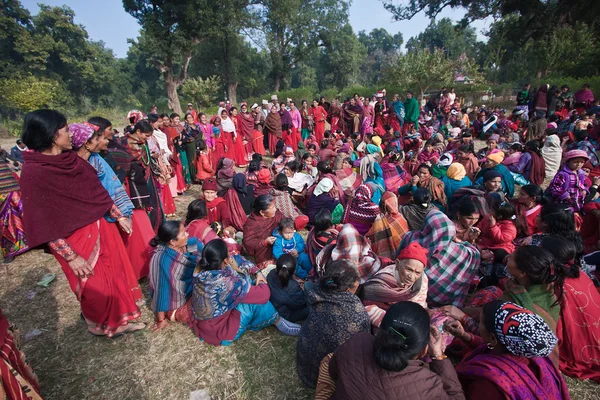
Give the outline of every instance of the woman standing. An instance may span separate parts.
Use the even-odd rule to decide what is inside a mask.
[[[302,103],[301,116],[302,120],[301,129],[301,134],[302,140],[306,141],[309,137],[312,130],[312,122],[310,114],[310,110],[309,110],[307,101],[303,99]]]
[[[325,126],[325,122],[328,115],[324,108],[320,105],[317,99],[314,98],[312,107],[310,109],[310,115],[312,116],[314,123],[314,134],[316,137],[317,143],[321,143],[324,138]]]
[[[282,124],[281,117],[278,112],[276,106],[272,106],[270,112],[267,116],[265,120],[264,127],[265,132],[268,136],[268,149],[272,157],[276,157],[276,149],[278,141],[282,139]]]
[[[220,135],[224,145],[225,145],[225,157],[235,161],[234,137],[236,136],[236,132],[235,125],[229,115],[226,109],[221,111],[221,118],[220,125],[221,131]]]
[[[124,221],[123,216],[97,178],[94,168],[72,151],[71,136],[67,130],[67,121],[63,115],[53,110],[38,110],[25,115],[23,141],[32,151],[24,154],[25,162],[21,178],[24,214],[24,223],[30,245],[34,247],[48,242],[53,254],[62,267],[71,287],[80,302],[83,316],[91,334],[111,336],[143,329],[146,325],[131,322],[141,315],[129,288],[125,274],[120,266],[126,262],[124,253],[115,245],[120,239],[117,232],[111,231],[104,217],[108,213],[114,218]]]
[[[233,136],[233,146],[235,155],[234,160],[238,167],[246,167],[248,164],[248,158],[251,160],[252,154],[247,156],[244,142],[246,139],[241,130],[239,123],[239,118],[238,109],[235,107],[230,107],[230,118],[234,125],[235,130]]]
[[[253,115],[249,112],[247,103],[243,102],[240,107],[241,113],[237,117],[238,124],[239,130],[239,134],[244,145],[244,164],[248,164],[252,159],[252,155],[254,154],[253,147],[254,132],[255,120]]]
[[[197,173],[196,164],[196,142],[198,139],[202,139],[202,134],[199,129],[194,122],[194,118],[192,114],[187,114],[185,118],[185,122],[182,133],[183,135],[183,144],[187,158],[190,174],[192,181],[194,181]]]

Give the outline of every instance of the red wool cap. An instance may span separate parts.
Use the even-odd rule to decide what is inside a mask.
[[[208,190],[218,191],[217,181],[213,178],[209,178],[203,181],[202,189],[203,191]]]
[[[398,254],[397,260],[408,259],[412,259],[417,260],[421,262],[427,267],[427,260],[428,250],[427,250],[417,243],[413,242],[408,245],[407,247],[400,251],[399,256]]]

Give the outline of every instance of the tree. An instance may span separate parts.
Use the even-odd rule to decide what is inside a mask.
[[[458,65],[457,62],[449,60],[441,49],[430,50],[421,48],[407,53],[399,58],[396,64],[387,70],[385,82],[392,85],[414,87],[419,90],[421,99],[423,98],[425,92],[432,86],[445,86],[451,84],[454,80]]]
[[[323,41],[323,50],[321,56],[320,64],[322,69],[320,76],[324,83],[321,87],[335,87],[341,90],[348,85],[358,83],[361,63],[366,58],[367,54],[366,48],[358,39],[354,33],[350,24],[347,24],[334,32],[325,33],[321,36]]]
[[[184,84],[182,90],[185,95],[192,98],[197,108],[204,107],[208,107],[216,101],[222,84],[219,77],[213,75],[203,80],[201,77],[195,78],[188,78]]]
[[[455,59],[464,53],[471,58],[475,58],[477,49],[477,39],[475,29],[470,27],[464,27],[460,24],[454,25],[449,18],[444,18],[438,21],[431,21],[430,25],[422,32],[418,35],[409,39],[406,45],[407,51],[411,51],[417,48],[427,48],[432,51],[436,48],[442,49],[450,59]]]
[[[28,75],[24,77],[12,78],[0,80],[0,105],[9,109],[17,110],[24,113],[45,107],[50,108],[63,105],[67,102],[68,96],[65,90],[59,82],[44,78],[38,78],[32,75]]]
[[[153,56],[149,62],[159,70],[165,82],[169,108],[178,113],[182,113],[177,90],[186,80],[188,67],[195,47],[202,41],[214,34],[216,25],[219,20],[215,5],[219,3],[206,0],[183,0],[179,1],[159,0],[123,0],[124,7],[127,12],[137,19],[142,27],[142,34],[138,43],[140,47]]]
[[[260,4],[255,11],[255,15],[260,24],[260,30],[264,37],[265,46],[269,51],[271,59],[272,69],[271,74],[274,81],[274,91],[278,92],[286,80],[289,80],[290,72],[296,64],[305,60],[312,49],[319,46],[322,33],[334,31],[348,22],[348,0],[262,0]]]
[[[364,31],[358,32],[358,40],[367,49],[367,57],[364,57],[362,64],[360,68],[361,72],[361,83],[369,85],[376,84],[381,77],[381,72],[387,68],[392,63],[396,60],[403,42],[403,37],[400,32],[392,36],[383,28],[375,28],[368,34]]]

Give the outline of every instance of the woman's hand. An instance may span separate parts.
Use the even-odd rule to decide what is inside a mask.
[[[298,251],[295,249],[293,249],[289,254],[295,257],[298,257]]]
[[[266,238],[265,241],[268,245],[273,245],[276,240],[277,239],[273,236],[270,236]]]
[[[267,281],[265,277],[262,273],[263,272],[258,272],[256,276],[256,285],[263,284],[267,284]]]
[[[93,275],[93,269],[91,265],[81,256],[77,256],[73,261],[68,262],[69,266],[77,277],[81,279],[86,278]]]
[[[130,219],[125,217],[122,217],[117,221],[121,230],[130,235],[132,234],[132,223]]]
[[[440,308],[440,309],[444,315],[450,316],[457,320],[461,320],[462,318],[466,316],[466,315],[463,311],[456,307],[452,305],[448,305]]]
[[[479,228],[475,227],[470,227],[467,234],[467,241],[471,242],[472,243],[480,236],[481,232],[481,231]]]
[[[434,358],[443,355],[442,346],[442,336],[438,329],[434,327],[430,327],[430,337],[429,348],[428,352],[430,356]]]
[[[491,215],[488,215],[488,219],[489,221],[490,227],[492,227],[496,225],[496,219],[493,215],[489,214]]]
[[[411,182],[413,186],[416,186],[418,184],[419,180],[419,176],[416,175],[412,177]]]
[[[158,321],[157,321],[150,327],[150,331],[154,333],[155,333],[165,328],[169,325],[168,321],[165,317],[165,319]]]
[[[462,324],[458,321],[448,321],[448,320],[444,322],[444,330],[449,333],[453,336],[462,340],[466,342],[469,342],[471,338],[469,334],[466,333]]]

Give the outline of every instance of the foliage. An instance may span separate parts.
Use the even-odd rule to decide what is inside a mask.
[[[358,40],[366,47],[367,55],[364,59],[360,68],[361,83],[371,85],[376,83],[381,77],[381,73],[391,64],[396,60],[403,42],[402,34],[398,33],[392,36],[383,28],[374,29],[368,34],[364,31],[360,31],[358,35]]]
[[[219,91],[221,87],[221,81],[219,77],[215,75],[203,79],[200,77],[187,79],[182,89],[183,94],[192,99],[198,109],[200,106],[207,107],[214,103],[217,100]]]
[[[333,32],[324,32],[321,36],[324,46],[321,56],[321,63],[322,73],[319,75],[322,83],[320,87],[334,87],[341,89],[353,83],[358,83],[361,63],[367,55],[365,46],[360,42],[354,33],[350,24],[348,24]]]
[[[0,80],[0,104],[3,108],[16,110],[20,112],[28,112],[40,108],[49,108],[65,106],[67,101],[67,96],[66,92],[59,82],[45,78],[39,78],[32,75],[28,75],[24,77],[10,78]]]
[[[432,50],[425,48],[419,48],[400,57],[397,63],[386,71],[386,76],[384,80],[391,84],[406,87],[415,88],[419,90],[422,98],[424,93],[431,87],[448,85],[452,83],[457,71],[458,63],[447,58],[442,49],[436,49]]]
[[[443,49],[447,56],[454,59],[458,58],[463,53],[472,58],[476,57],[477,47],[477,40],[475,28],[465,27],[459,24],[454,25],[449,18],[444,18],[438,21],[432,21],[428,27],[420,34],[408,40],[406,47],[408,52],[416,50],[418,48],[428,48],[431,52],[436,48]]]

